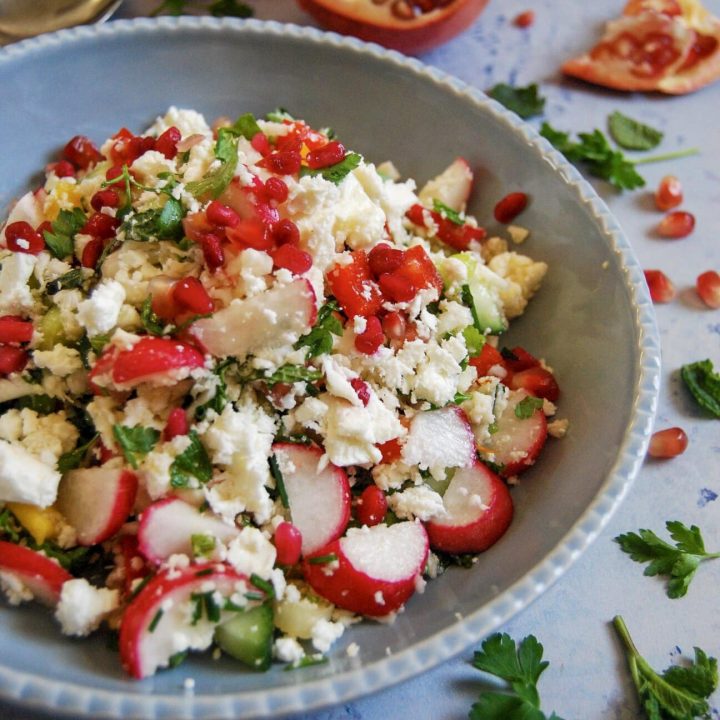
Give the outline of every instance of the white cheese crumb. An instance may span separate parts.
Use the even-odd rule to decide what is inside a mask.
[[[111,590],[104,588],[96,588],[91,585],[83,578],[69,580],[63,584],[59,601],[55,613],[55,618],[60,622],[63,634],[74,636],[85,636],[97,629],[104,618],[119,605],[119,594],[117,590]]]

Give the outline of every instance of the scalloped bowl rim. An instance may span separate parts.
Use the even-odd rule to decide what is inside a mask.
[[[117,20],[103,25],[78,27],[26,40],[0,49],[0,65],[57,45],[70,45],[82,39],[132,33],[161,33],[187,29],[290,37],[332,46],[379,59],[405,71],[418,75],[479,105],[511,132],[519,135],[527,142],[528,151],[537,153],[553,167],[581,203],[588,208],[620,262],[628,294],[634,306],[634,322],[638,340],[637,384],[627,427],[614,464],[596,496],[554,549],[523,577],[472,614],[428,638],[377,662],[336,675],[287,687],[203,697],[164,694],[136,696],[53,680],[0,666],[0,698],[35,710],[50,709],[59,713],[90,713],[96,717],[187,718],[268,716],[316,709],[356,698],[407,679],[449,659],[497,628],[535,600],[570,567],[602,530],[631,487],[647,449],[656,408],[660,368],[659,339],[653,309],[641,269],[625,235],[607,207],[581,173],[531,127],[478,90],[440,70],[392,50],[330,32],[271,21],[200,17]]]

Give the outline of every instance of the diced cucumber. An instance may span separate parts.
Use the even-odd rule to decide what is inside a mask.
[[[64,343],[66,337],[60,310],[56,305],[49,308],[45,314],[41,317],[39,324],[39,329],[42,334],[42,339],[38,346],[42,350],[52,350],[57,344]]]
[[[274,626],[272,605],[265,603],[251,609],[239,612],[229,620],[216,628],[214,638],[216,643],[223,651],[246,664],[251,668],[258,671],[266,671],[271,664],[273,631]]]

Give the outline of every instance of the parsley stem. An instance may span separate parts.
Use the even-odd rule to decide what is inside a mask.
[[[658,162],[685,157],[698,154],[700,153],[699,148],[689,148],[672,152],[644,157],[628,159],[632,164],[637,165]]]

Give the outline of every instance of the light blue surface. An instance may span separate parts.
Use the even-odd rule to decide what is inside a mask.
[[[702,145],[702,156],[669,164],[642,168],[651,188],[666,171],[679,175],[686,187],[687,204],[699,221],[692,237],[678,242],[660,241],[651,232],[660,217],[643,191],[617,196],[600,182],[596,186],[624,226],[644,267],[662,267],[682,291],[673,305],[657,308],[664,353],[663,386],[657,427],[680,424],[688,431],[691,446],[685,455],[669,463],[647,463],[628,497],[600,536],[560,581],[502,629],[518,638],[532,632],[544,643],[551,666],[540,683],[545,706],[568,720],[637,718],[638,714],[625,667],[608,624],[614,614],[623,613],[639,647],[656,666],[663,667],[696,644],[717,655],[720,635],[714,601],[720,567],[709,564],[700,570],[687,598],[677,602],[666,599],[661,582],[641,577],[642,569],[621,554],[611,539],[620,532],[645,527],[661,530],[665,520],[675,518],[702,526],[709,548],[720,547],[716,495],[720,490],[720,446],[716,421],[707,420],[691,406],[677,381],[677,368],[686,361],[709,357],[720,363],[720,313],[702,308],[690,289],[698,273],[711,267],[720,269],[717,211],[720,183],[714,160],[720,156],[720,139],[711,120],[720,103],[720,86],[686,98],[628,97],[559,81],[556,69],[563,59],[589,44],[596,37],[601,21],[619,11],[621,2],[596,2],[592,8],[548,2],[535,4],[537,22],[530,30],[519,31],[508,21],[526,6],[509,0],[505,3],[493,2],[471,30],[422,59],[484,90],[496,81],[540,82],[548,99],[547,118],[560,128],[582,130],[603,125],[606,115],[616,107],[665,129],[667,137],[663,147]],[[388,690],[329,711],[302,716],[306,720],[392,717],[463,718],[482,686],[479,674],[469,667],[470,651],[438,668]],[[285,0],[257,0],[258,16],[306,23],[306,17]],[[127,2],[120,14],[126,17],[155,6],[153,2]],[[14,720],[29,716],[0,707],[0,716]]]

